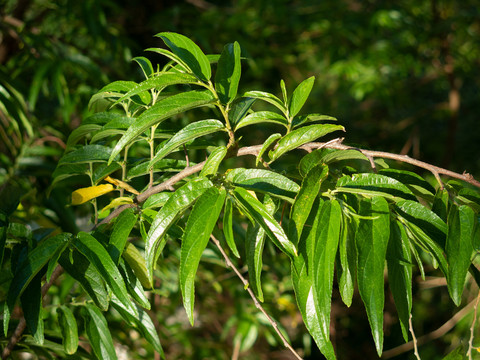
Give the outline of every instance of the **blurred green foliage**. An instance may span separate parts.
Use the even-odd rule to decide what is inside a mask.
[[[34,230],[42,225],[73,233],[87,224],[81,209],[65,208],[72,183],[66,180],[64,186],[46,195],[57,160],[61,156],[68,135],[88,113],[88,99],[109,81],[143,76],[130,60],[144,49],[160,42],[151,35],[161,31],[177,31],[189,36],[207,53],[221,53],[223,44],[237,40],[241,44],[244,58],[242,86],[280,93],[278,78],[284,78],[288,89],[311,75],[317,78],[306,112],[319,111],[336,117],[347,128],[349,141],[378,150],[406,153],[414,157],[461,172],[465,170],[479,177],[480,169],[478,121],[480,78],[480,10],[476,1],[431,0],[388,2],[383,1],[247,0],[130,1],[90,0],[0,0],[0,186],[13,184],[22,194],[21,203],[14,216],[25,231],[17,233],[19,238],[38,239],[43,236]],[[284,351],[268,326],[261,321],[236,278],[220,278],[225,273],[219,255],[212,252],[205,255],[214,264],[201,263],[202,286],[197,289],[199,318],[194,329],[190,327],[181,308],[175,259],[166,254],[162,269],[162,296],[152,309],[168,359],[197,358],[229,358],[235,343],[242,347],[258,338],[250,351],[241,358],[283,358]],[[317,359],[318,352],[305,332],[293,298],[286,258],[273,258],[274,250],[267,247],[263,265],[278,277],[263,276],[266,309],[286,328],[295,347],[304,347],[307,355]],[[375,358],[375,350],[371,343],[365,314],[358,300],[348,309],[341,305],[338,290],[334,289],[332,324],[332,338],[340,359]],[[419,283],[415,289],[414,324],[419,334],[428,333],[446,322],[454,311],[445,286],[426,289]],[[471,312],[453,331],[420,347],[425,359],[434,359],[467,340],[472,316]],[[119,317],[112,313],[108,319],[119,347],[127,347],[140,358],[152,359],[152,352],[137,333],[125,333]],[[385,350],[399,345],[402,341],[391,297],[386,295]],[[67,280],[49,293],[51,303],[63,302],[73,283]],[[244,133],[246,140],[255,145],[265,140],[264,133]],[[0,297],[5,295],[3,286],[10,274],[0,273]],[[471,289],[465,301],[471,300],[475,291]],[[428,274],[435,274],[434,269],[425,269]],[[165,60],[149,56],[155,62]],[[168,252],[180,252],[172,246]]]

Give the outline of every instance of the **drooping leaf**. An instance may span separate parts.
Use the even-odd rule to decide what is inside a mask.
[[[297,148],[302,145],[315,140],[321,137],[338,130],[344,131],[344,127],[339,125],[329,124],[316,124],[303,127],[296,129],[289,133],[279,140],[276,149],[272,152],[270,157],[272,162],[274,161],[287,152]]]
[[[291,118],[297,115],[305,103],[312,89],[315,79],[313,76],[301,82],[294,91],[290,100],[289,105],[289,114]]]
[[[202,120],[191,123],[184,127],[165,143],[155,155],[153,159],[150,161],[149,168],[153,168],[154,164],[173,151],[182,145],[196,138],[220,131],[225,131],[225,127],[223,123],[218,120],[212,119],[207,120]]]
[[[236,200],[248,213],[265,231],[269,237],[277,246],[281,250],[289,256],[293,258],[298,254],[295,246],[285,233],[283,229],[274,218],[267,210],[264,205],[245,189],[240,187],[236,187],[233,192],[233,194]]]
[[[368,194],[379,195],[383,193],[388,194],[392,196],[415,201],[416,199],[412,192],[403,184],[397,180],[386,176],[372,173],[361,173],[350,176],[344,176],[338,180],[336,190],[342,192],[349,192],[370,195]]]
[[[235,127],[235,131],[246,126],[263,123],[273,123],[288,127],[288,122],[284,115],[280,114],[270,111],[260,111],[258,112],[254,112],[248,115],[243,118],[237,123]]]
[[[412,185],[420,187],[425,189],[433,195],[435,191],[434,187],[419,175],[415,173],[409,171],[389,168],[390,169],[383,169],[379,171],[380,174],[388,176],[393,178],[407,185]]]
[[[318,316],[322,332],[324,338],[328,339],[330,332],[330,322],[331,304],[335,259],[338,247],[342,218],[342,212],[339,203],[335,199],[330,201],[325,201],[320,211],[316,236],[316,243],[314,248],[313,265],[313,277],[314,299],[318,304]]]
[[[403,225],[397,221],[392,221],[390,228],[390,237],[387,250],[387,262],[389,286],[393,295],[399,319],[404,340],[408,341],[409,322],[412,306],[412,264],[411,245]]]
[[[293,202],[293,200],[300,187],[296,183],[284,176],[273,171],[260,169],[255,169],[235,168],[227,173],[225,180],[230,182],[234,185],[240,187],[250,190],[262,192],[279,197],[288,201]]]
[[[130,208],[125,210],[120,214],[116,220],[108,245],[107,250],[114,263],[118,264],[119,259],[124,250],[126,244],[130,233],[136,223],[138,218],[137,214],[135,214],[133,209]]]
[[[159,73],[153,77],[147,79],[140,83],[135,86],[116,101],[113,105],[114,105],[141,93],[153,89],[157,89],[161,90],[168,86],[180,84],[193,84],[198,83],[197,78],[191,75],[182,73],[176,73],[162,72],[164,73]]]
[[[42,305],[41,282],[42,274],[37,274],[25,289],[21,296],[22,309],[27,326],[35,341],[38,345],[43,345],[44,341],[44,324],[42,314]]]
[[[305,177],[302,182],[302,184],[291,209],[288,236],[296,245],[300,238],[306,221],[309,215],[314,202],[319,192],[322,181],[328,176],[328,167],[319,165],[313,168]]]
[[[381,197],[374,197],[371,199],[362,199],[360,203],[360,209],[359,214],[366,217],[373,217],[370,219],[360,219],[358,229],[356,234],[357,254],[357,278],[360,295],[365,306],[376,347],[378,355],[381,356],[383,345],[383,319],[384,297],[384,271],[386,256],[387,246],[390,235],[389,207],[385,199]]]
[[[227,153],[227,147],[223,146],[219,146],[214,149],[210,154],[205,163],[200,173],[200,176],[215,175],[218,171],[220,164],[225,157]]]
[[[104,180],[112,184],[133,194],[138,195],[139,195],[139,192],[137,190],[127,183],[123,181],[107,176]]]
[[[225,204],[223,219],[223,231],[226,242],[229,247],[234,255],[238,258],[240,258],[236,244],[234,239],[232,217],[233,219],[233,202],[231,198],[227,197]]]
[[[70,355],[75,354],[78,348],[78,343],[79,343],[77,323],[74,315],[70,309],[66,305],[62,305],[57,308],[58,320],[62,336],[62,340],[65,352]]]
[[[134,200],[130,197],[119,197],[114,199],[109,203],[109,204],[102,208],[99,212],[102,213],[108,210],[118,207],[122,205],[133,204],[134,202]]]
[[[189,217],[186,225],[181,247],[180,266],[179,275],[184,307],[190,322],[193,326],[194,320],[193,316],[194,302],[194,280],[201,256],[207,245],[211,234],[217,221],[225,200],[226,194],[225,189],[218,189],[215,187],[211,187],[200,196],[196,202]]]
[[[452,206],[449,213],[448,220],[448,234],[446,244],[446,252],[448,267],[447,283],[450,296],[456,305],[460,305],[466,277],[468,269],[470,265],[473,251],[473,239],[476,223],[478,222],[477,217],[472,209],[465,205],[458,207]]]
[[[263,154],[271,148],[282,136],[280,133],[275,133],[271,135],[266,139],[258,153],[256,160],[256,165],[257,167],[259,163],[262,159]]]
[[[141,67],[141,68],[146,78],[148,78],[153,75],[154,72],[153,67],[149,59],[145,57],[139,56],[141,57],[135,57],[131,60],[134,61]]]
[[[96,306],[86,303],[84,306],[85,329],[94,353],[97,358],[110,360],[111,359],[117,359],[117,358],[111,334],[106,320],[101,311]]]
[[[103,185],[98,185],[79,189],[75,190],[72,194],[72,198],[71,205],[79,205],[84,203],[90,200],[98,197],[108,193],[114,191],[114,187],[110,184],[101,184]]]
[[[201,177],[200,178],[190,181],[175,191],[175,192],[167,201],[164,206],[160,209],[151,226],[145,242],[145,254],[148,273],[151,282],[153,278],[153,272],[156,260],[166,241],[164,237],[167,231],[176,219],[201,195],[209,188],[214,185],[208,179]]]
[[[249,281],[249,285],[258,299],[258,300],[262,302],[264,301],[261,283],[261,275],[263,264],[262,256],[265,243],[265,238],[266,234],[264,229],[257,224],[255,225],[249,224],[246,232],[245,243],[246,257],[248,269]],[[267,194],[264,200],[264,204],[269,214],[273,216],[275,209],[275,204]]]
[[[127,245],[122,255],[125,260],[129,265],[132,269],[134,273],[144,287],[148,289],[152,288],[152,285],[149,280],[146,265],[145,258],[141,254],[137,248],[131,243],[127,243]]]
[[[241,76],[241,51],[239,43],[237,42],[226,44],[218,61],[217,70],[215,77],[215,88],[219,96],[220,101],[224,104],[230,103],[231,101],[235,99],[237,93],[239,81]]]
[[[341,232],[339,242],[338,257],[339,263],[337,267],[337,274],[339,290],[342,300],[349,308],[351,306],[354,292],[354,287],[356,272],[356,260],[355,231],[357,223],[355,219],[348,219],[347,216],[343,216],[342,221]]]
[[[174,54],[178,56],[188,66],[195,76],[204,81],[210,80],[211,76],[211,69],[209,60],[198,46],[191,40],[185,36],[177,33],[169,32],[164,32],[154,35],[161,38]]]
[[[110,156],[107,162],[111,163],[124,147],[132,142],[137,137],[149,128],[172,116],[183,112],[212,102],[215,100],[213,94],[209,91],[204,91],[192,90],[194,91],[183,92],[160,100],[154,105],[140,115],[132,126],[130,126],[123,136],[120,139],[112,151]]]
[[[285,114],[287,113],[287,110],[283,102],[276,96],[272,94],[267,92],[257,91],[248,91],[242,95],[242,97],[258,99],[269,103],[273,105],[280,110]]]
[[[148,298],[145,293],[144,288],[142,284],[127,261],[124,261],[124,258],[122,257],[119,262],[118,267],[121,274],[124,280],[126,287],[127,291],[134,301],[142,307],[150,311],[151,306]],[[122,308],[125,307],[119,303]],[[149,286],[146,288],[150,288],[150,284]],[[126,313],[128,311],[125,309]],[[145,263],[145,261],[142,262]]]
[[[73,241],[73,245],[90,261],[112,291],[127,309],[134,311],[134,305],[129,297],[122,277],[117,267],[107,251],[98,240],[91,235],[85,232],[79,232]]]

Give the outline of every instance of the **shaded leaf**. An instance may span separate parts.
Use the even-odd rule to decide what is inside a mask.
[[[44,341],[44,326],[42,314],[42,305],[41,282],[42,274],[37,274],[25,289],[21,296],[22,309],[27,326],[35,341],[38,345],[43,345]]]
[[[117,355],[116,355],[111,334],[106,320],[101,311],[93,305],[86,303],[84,306],[85,329],[94,353],[98,359],[117,359]]]
[[[110,159],[113,161],[116,155],[112,155],[112,150],[108,147],[100,145],[86,145],[67,153],[60,159],[58,165],[73,164],[87,163],[104,162]]]
[[[341,233],[339,241],[338,255],[339,263],[337,267],[337,274],[339,290],[343,302],[349,307],[351,306],[354,292],[354,285],[357,265],[356,262],[357,255],[356,254],[355,238],[356,222],[354,219],[349,220],[346,216],[342,216],[342,222]]]
[[[140,66],[146,78],[148,78],[153,75],[154,72],[153,67],[149,59],[145,57],[143,57],[139,56],[141,57],[136,57],[132,59],[134,61]]]
[[[139,279],[143,287],[150,289],[153,287],[149,280],[145,259],[141,254],[137,248],[131,243],[127,243],[126,247],[122,255],[126,262],[129,264],[137,278]]]
[[[114,263],[118,264],[120,257],[124,250],[130,233],[136,223],[138,218],[137,214],[135,214],[133,209],[130,208],[123,211],[118,217],[115,222],[113,230],[111,234],[107,250]]]
[[[233,230],[233,224],[232,220],[233,216],[233,202],[231,198],[227,197],[224,210],[223,221],[223,231],[226,242],[229,247],[234,255],[238,258],[240,258],[236,244],[234,239]]]
[[[75,317],[70,309],[63,305],[57,308],[58,320],[62,336],[62,340],[65,352],[70,355],[77,353],[79,339],[78,334],[77,323]]]
[[[256,100],[255,98],[241,97],[233,101],[230,105],[230,109],[228,113],[229,120],[233,128],[235,128],[236,124],[247,114],[253,104]]]

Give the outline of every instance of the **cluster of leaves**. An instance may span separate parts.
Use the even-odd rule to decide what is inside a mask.
[[[342,301],[350,307],[356,285],[365,306],[377,351],[381,355],[383,346],[384,271],[385,263],[403,334],[407,342],[412,305],[412,270],[416,265],[424,276],[423,263],[428,262],[439,268],[447,280],[449,293],[455,304],[459,306],[468,270],[480,284],[480,276],[473,262],[475,253],[480,249],[480,229],[478,225],[480,194],[458,183],[450,182],[437,189],[414,172],[393,169],[383,160],[374,161],[376,172],[370,169],[370,160],[357,150],[335,150],[311,142],[345,128],[334,123],[334,118],[318,114],[299,115],[314,85],[314,77],[303,80],[289,96],[285,84],[281,81],[282,98],[263,91],[248,91],[238,96],[238,87],[241,75],[241,50],[238,43],[227,44],[220,55],[205,55],[197,45],[183,35],[172,33],[159,33],[167,48],[149,48],[171,60],[163,67],[156,67],[145,57],[134,58],[146,76],[143,82],[117,81],[104,87],[90,100],[90,107],[98,112],[86,119],[68,138],[66,151],[53,174],[52,188],[73,176],[88,176],[90,185],[72,192],[72,205],[93,203],[95,228],[74,234],[26,233],[26,227],[20,228],[8,219],[19,203],[13,188],[3,189],[11,198],[1,210],[0,250],[11,270],[9,291],[5,296],[3,316],[4,335],[8,335],[10,319],[20,298],[28,329],[34,338],[21,343],[26,348],[43,347],[62,356],[68,354],[86,355],[78,344],[78,335],[83,332],[87,335],[94,353],[98,358],[116,358],[116,353],[104,313],[111,307],[117,311],[130,326],[138,330],[159,354],[163,353],[156,329],[147,312],[152,307],[144,291],[157,290],[154,279],[168,243],[181,238],[178,278],[189,323],[194,324],[195,277],[199,264],[211,238],[218,238],[227,245],[233,257],[243,258],[248,267],[249,286],[259,301],[263,301],[262,280],[262,254],[268,240],[275,245],[278,256],[289,260],[296,299],[306,327],[327,359],[336,358],[330,336],[330,312],[335,271]],[[63,349],[44,338],[41,283],[43,276],[50,281],[58,265],[80,285],[71,296],[71,301],[57,305],[58,320]],[[245,148],[237,130],[273,123],[278,130],[257,146]],[[230,159],[247,154],[256,156],[255,166],[249,168],[230,166]],[[285,168],[283,160],[308,145],[311,150],[294,166]],[[208,154],[206,161],[195,163],[188,156],[191,152]],[[254,111],[254,103],[266,102],[261,111]],[[212,79],[212,63],[217,71]]]

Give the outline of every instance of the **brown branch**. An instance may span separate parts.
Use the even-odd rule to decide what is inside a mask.
[[[262,312],[276,332],[281,339],[285,347],[291,351],[294,356],[298,359],[302,359],[289,343],[281,332],[279,328],[277,323],[273,320],[258,301],[250,287],[248,282],[232,262],[224,250],[220,243],[212,234],[210,237],[221,253],[224,258],[226,265],[232,269],[242,282],[246,290],[249,294],[253,301],[256,307]]]
[[[2,360],[6,360],[10,356],[12,351],[20,339],[26,327],[26,321],[24,316],[22,316],[14,332],[10,338],[8,344],[4,349],[2,353]],[[42,298],[44,297],[50,288],[56,280],[63,272],[63,268],[59,265],[57,265],[52,274],[50,280],[43,285],[41,289],[41,294]]]

